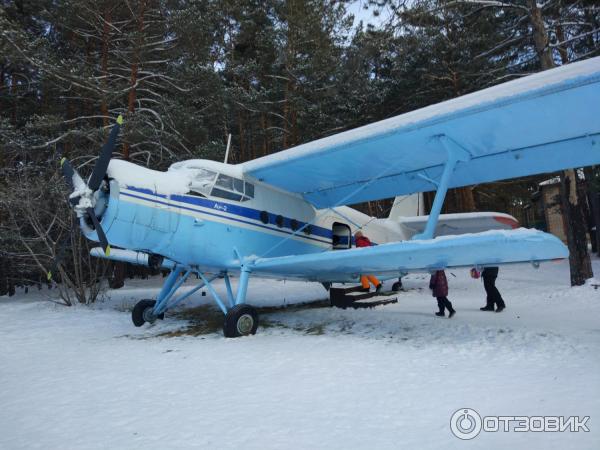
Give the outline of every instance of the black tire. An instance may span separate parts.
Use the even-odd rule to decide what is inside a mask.
[[[224,336],[230,338],[243,336],[252,334],[253,335],[256,333],[258,325],[258,314],[255,308],[249,305],[241,304],[242,305],[237,305],[230,309],[225,316],[223,328]]]
[[[391,290],[397,292],[399,292],[400,291],[402,287],[402,282],[400,281],[398,281],[394,283]]]
[[[133,324],[137,327],[141,327],[146,321],[144,318],[144,311],[149,308],[153,308],[157,301],[148,299],[143,299],[138,302],[134,307],[132,311],[132,320]],[[164,313],[161,313],[158,317],[158,319],[164,319]]]

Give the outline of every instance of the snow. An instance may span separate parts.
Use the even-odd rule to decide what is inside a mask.
[[[507,239],[515,238],[536,240],[535,239],[550,235],[548,233],[532,228],[519,227],[515,229],[508,229],[490,230],[473,233],[463,233],[459,235],[449,235],[439,236],[429,239],[415,240],[410,242],[421,243],[427,245],[434,242],[468,240],[475,236],[503,237]],[[393,243],[380,244],[383,245],[389,245]]]
[[[174,172],[163,172],[150,169],[122,160],[111,159],[107,173],[109,177],[114,179],[124,186],[132,186],[147,189],[169,195],[174,194],[184,194],[188,192],[191,181],[191,172],[176,171]]]
[[[166,172],[149,169],[123,160],[111,159],[107,173],[109,177],[118,181],[120,185],[149,189],[167,195],[180,194],[184,194],[188,193],[192,184],[196,179],[197,169],[205,169],[214,171],[218,173],[222,173],[238,178],[242,176],[242,172],[240,168],[232,165],[209,160],[187,160],[172,164]],[[212,187],[212,180],[210,184]]]
[[[554,185],[560,183],[560,177],[556,176],[547,180],[545,180],[537,184],[540,186]]]
[[[471,212],[469,213],[454,213],[442,214],[439,216],[440,220],[445,219],[455,220],[460,219],[485,219],[497,217],[516,221],[514,217],[510,215],[505,213],[495,212]],[[430,216],[425,215],[423,216],[418,216],[402,217],[402,221],[420,221],[425,220]]]
[[[497,284],[508,306],[502,314],[478,311],[485,301],[481,281],[469,278],[468,270],[447,271],[451,300],[458,312],[452,320],[433,317],[435,302],[427,289],[428,275],[408,275],[398,304],[367,310],[296,307],[260,312],[263,325],[256,336],[225,340],[219,330],[198,328],[200,313],[208,314],[219,327],[220,316],[207,307],[208,297],[198,296],[153,326],[132,327],[129,310],[136,300],[155,296],[163,279],[128,281],[126,288],[108,292],[106,298],[92,307],[79,306],[68,308],[46,301],[49,290],[0,298],[0,449],[258,448],[348,448],[487,448],[600,449],[600,290],[593,289],[599,280],[571,289],[566,261],[534,269],[529,265],[502,267]],[[566,415],[589,416],[589,433],[482,433],[469,445],[450,433],[449,420],[454,411],[468,406],[483,415]],[[327,297],[321,285],[252,279],[249,289],[249,303],[262,306],[299,303]],[[596,274],[600,269],[600,259],[593,262]],[[225,294],[224,285],[217,284],[218,293]]]
[[[400,115],[351,130],[304,144],[241,164],[242,172],[251,174],[261,169],[270,168],[279,164],[313,155],[354,142],[364,140],[403,129],[415,124],[423,125],[427,121],[469,110],[473,108],[481,108],[504,101],[510,101],[521,98],[526,95],[537,95],[539,91],[551,92],[559,86],[565,84],[584,84],[589,82],[588,78],[598,80],[600,76],[600,57],[595,57],[586,60],[566,65],[507,82],[469,94]]]

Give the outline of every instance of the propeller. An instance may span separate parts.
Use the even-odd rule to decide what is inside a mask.
[[[69,160],[63,157],[60,162],[63,174],[72,191],[69,197],[69,202],[76,212],[78,217],[83,218],[87,218],[97,233],[98,239],[106,255],[110,255],[110,247],[104,231],[95,211],[95,207],[99,196],[95,194],[100,188],[107,172],[108,168],[120,129],[124,119],[119,115],[114,126],[112,128],[108,139],[102,148],[100,154],[87,184],[73,167]]]

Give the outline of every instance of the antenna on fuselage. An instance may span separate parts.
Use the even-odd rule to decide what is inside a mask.
[[[224,161],[224,163],[227,163],[228,159],[231,142],[231,138],[232,136],[230,133],[228,136],[226,151]]]

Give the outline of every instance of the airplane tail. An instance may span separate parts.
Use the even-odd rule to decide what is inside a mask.
[[[388,218],[397,221],[403,217],[424,216],[424,204],[423,193],[417,193],[411,195],[397,196],[394,201],[393,205]]]

